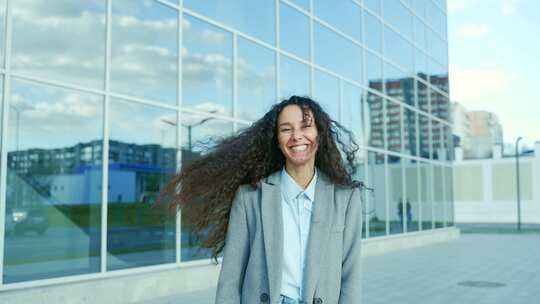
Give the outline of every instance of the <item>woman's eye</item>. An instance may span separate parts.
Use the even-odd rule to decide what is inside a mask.
[[[291,130],[287,128],[288,129],[281,129],[281,132],[286,132]]]

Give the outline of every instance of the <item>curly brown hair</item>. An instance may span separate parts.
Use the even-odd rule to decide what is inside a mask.
[[[208,147],[204,155],[182,168],[180,172],[173,177],[162,193],[160,202],[167,202],[168,215],[174,215],[181,207],[183,220],[193,227],[195,233],[199,234],[206,230],[208,236],[200,246],[207,248],[212,248],[214,260],[223,249],[232,202],[239,185],[248,184],[255,189],[259,181],[282,168],[286,160],[279,147],[277,137],[277,123],[279,115],[284,108],[290,105],[297,105],[302,109],[305,122],[309,117],[310,110],[313,115],[318,132],[318,148],[315,159],[315,166],[335,184],[350,187],[359,186],[363,183],[354,181],[352,177],[356,172],[355,154],[359,149],[352,133],[328,115],[317,102],[307,97],[293,96],[275,105],[260,119],[247,128],[229,137],[218,140],[212,147]]]

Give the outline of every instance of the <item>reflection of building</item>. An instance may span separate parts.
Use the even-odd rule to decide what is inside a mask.
[[[12,216],[10,209],[34,203],[46,206],[50,226],[45,235],[28,238],[0,236],[0,249],[4,249],[4,265],[0,265],[0,303],[10,303],[22,295],[30,302],[52,302],[68,293],[75,303],[92,297],[93,302],[145,302],[178,290],[187,292],[213,286],[218,270],[208,259],[209,251],[194,246],[187,220],[180,215],[166,223],[152,212],[150,204],[179,165],[186,165],[203,153],[196,145],[183,149],[206,137],[225,136],[248,126],[280,98],[292,94],[313,96],[342,124],[353,130],[360,146],[358,177],[375,190],[366,195],[364,230],[357,233],[368,240],[363,250],[406,246],[455,237],[453,226],[451,123],[449,109],[446,9],[444,0],[406,1],[340,1],[339,6],[330,1],[245,1],[148,0],[75,1],[67,7],[62,1],[49,1],[45,10],[41,0],[10,1],[8,14],[0,12],[0,26],[9,25],[1,43],[0,61],[7,66],[0,71],[0,88],[11,88],[1,92],[7,111],[3,111],[2,160],[0,193],[7,193],[0,201],[7,209],[0,217]],[[398,214],[400,203],[410,202],[412,215],[401,223]],[[125,295],[125,285],[144,292]],[[412,232],[406,238],[387,237]],[[163,288],[146,288],[159,281]],[[183,162],[177,164],[177,151]]]
[[[439,158],[442,150],[449,154],[452,137],[450,128],[436,120],[431,120],[426,116],[419,116],[412,110],[398,103],[386,100],[383,115],[383,98],[375,94],[368,94],[367,98],[370,110],[370,132],[369,139],[371,145],[383,147],[385,142],[387,150],[396,151],[406,151],[413,155],[420,155],[426,158],[430,158],[430,144],[433,157]],[[450,106],[448,96],[434,90],[412,77],[407,78],[379,80],[370,80],[370,87],[376,89],[384,87],[386,95],[403,102],[411,107],[420,109],[444,121],[450,121]],[[448,76],[429,76],[437,88],[448,90]],[[418,78],[428,78],[426,74],[419,74]],[[420,134],[418,141],[416,136],[417,130]],[[415,123],[420,117],[418,125]]]
[[[457,137],[457,146],[461,146],[464,150],[468,150],[470,148],[471,126],[471,122],[469,117],[468,110],[461,104],[457,102],[452,102],[452,112],[453,128],[453,132]]]

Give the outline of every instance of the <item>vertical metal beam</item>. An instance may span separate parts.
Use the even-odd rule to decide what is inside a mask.
[[[280,40],[281,42],[280,31],[280,0],[275,0],[275,43],[277,51],[275,53],[275,78],[276,84],[275,88],[276,92],[276,102],[280,101],[282,97],[281,94],[281,77],[280,73],[281,69],[280,53],[279,50],[281,49]]]
[[[7,189],[7,150],[8,146],[7,142],[9,109],[9,103],[11,79],[11,49],[12,41],[11,4],[9,0],[6,0],[5,11],[5,51],[4,58],[5,76],[3,80],[3,100],[1,112],[2,117],[1,144],[0,167],[1,167],[0,174],[0,287],[4,286],[4,271],[5,225],[6,207],[7,201],[6,197]]]
[[[109,121],[110,87],[111,61],[111,38],[112,16],[112,0],[107,0],[106,17],[106,43],[105,66],[105,93],[103,119],[103,138],[102,161],[102,178],[101,201],[101,263],[100,270],[103,274],[107,269],[107,242],[108,220],[108,182],[109,178],[108,174],[109,160],[108,156],[109,152]]]
[[[179,0],[178,23],[178,52],[179,54],[177,70],[177,107],[178,105],[177,113],[176,130],[177,138],[176,136],[177,158],[177,171],[181,170],[182,158],[182,144],[181,140],[182,136],[182,127],[181,123],[182,119],[182,97],[183,91],[182,87],[183,77],[183,9],[183,0]],[[177,264],[181,263],[181,251],[182,247],[181,240],[181,210],[177,207],[175,221],[175,260]]]

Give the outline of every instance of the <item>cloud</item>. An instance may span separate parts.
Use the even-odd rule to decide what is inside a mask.
[[[500,0],[500,10],[502,15],[505,16],[512,16],[517,15],[518,11],[518,8],[520,0]]]
[[[492,68],[463,68],[452,64],[449,66],[450,70],[450,89],[453,100],[472,102],[483,100],[490,96],[494,96],[503,92],[509,87],[513,86],[518,77],[516,73],[502,69]]]
[[[456,13],[470,8],[474,6],[475,6],[478,1],[476,0],[448,0],[447,3],[447,8],[449,13]]]
[[[456,30],[459,36],[468,37],[479,37],[484,36],[489,33],[491,32],[491,27],[490,29],[487,25],[477,24],[464,24],[459,26],[460,27]]]

